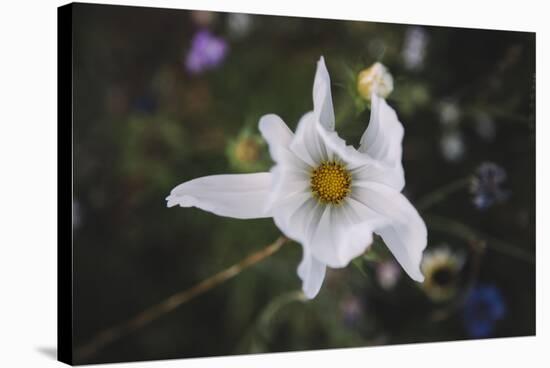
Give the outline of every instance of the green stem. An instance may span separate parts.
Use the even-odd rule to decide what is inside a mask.
[[[420,211],[424,211],[447,198],[449,195],[454,193],[467,187],[471,181],[471,177],[466,177],[450,183],[428,194],[417,201],[416,208]]]
[[[425,220],[430,229],[447,233],[463,239],[468,242],[474,242],[481,239],[485,240],[488,247],[498,252],[532,264],[535,264],[535,257],[529,252],[522,249],[515,245],[479,232],[472,228],[458,221],[435,215],[425,216]]]
[[[281,295],[272,300],[265,308],[261,314],[258,320],[258,326],[261,332],[267,335],[267,333],[270,329],[270,324],[277,312],[285,306],[292,302],[297,301],[303,302],[307,300],[301,290],[298,290],[290,292]]]
[[[341,126],[350,120],[350,117],[354,111],[354,104],[352,103],[350,98],[346,98],[339,106],[340,107],[337,112],[335,118],[336,125]]]
[[[522,115],[508,111],[504,110],[500,108],[489,106],[480,107],[471,109],[471,114],[473,115],[477,112],[483,111],[495,118],[500,118],[511,122],[516,123],[526,124],[533,123],[533,119],[528,116]]]
[[[250,349],[254,342],[258,343],[259,339],[265,340],[269,340],[270,336],[269,337],[270,324],[277,312],[290,303],[296,301],[305,302],[306,298],[301,290],[296,290],[282,294],[276,297],[267,304],[260,313],[255,322],[250,326],[247,329],[237,346],[239,353],[244,352],[252,353],[263,352],[263,350],[259,351]]]
[[[363,257],[357,257],[352,260],[352,263],[357,269],[364,277],[369,277],[363,268]]]

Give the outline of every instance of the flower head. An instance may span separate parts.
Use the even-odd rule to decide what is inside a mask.
[[[229,142],[226,152],[232,167],[240,171],[247,172],[262,169],[264,166],[264,155],[265,143],[261,136],[253,133],[247,127],[242,130],[237,137]]]
[[[410,70],[420,69],[423,65],[425,57],[428,40],[427,32],[421,27],[416,26],[408,28],[405,34],[404,44],[402,52],[405,67]]]
[[[158,102],[154,95],[149,93],[139,96],[134,102],[134,109],[141,113],[149,114],[153,114],[157,110],[158,106]]]
[[[439,118],[440,122],[443,126],[452,128],[457,127],[460,121],[461,115],[461,111],[456,101],[452,100],[444,100],[439,104],[438,109]]]
[[[238,38],[247,35],[250,31],[252,27],[253,23],[253,19],[251,15],[242,13],[230,13],[227,18],[228,29],[230,34]]]
[[[476,174],[472,180],[470,188],[472,194],[474,195],[473,200],[474,205],[479,209],[484,210],[492,206],[493,204],[501,202],[507,199],[510,195],[509,191],[502,189],[501,186],[506,180],[507,176],[505,170],[496,164],[491,162],[484,162],[477,169]]]
[[[376,277],[380,285],[383,289],[388,290],[392,289],[398,282],[401,276],[402,272],[398,265],[394,260],[388,260],[377,264],[376,269]]]
[[[207,30],[201,30],[195,34],[192,40],[190,49],[185,60],[185,66],[188,72],[195,74],[218,67],[222,63],[226,56],[228,49],[228,45],[222,38],[216,37]]]
[[[376,62],[371,66],[361,71],[358,76],[357,81],[357,89],[360,96],[367,100],[371,99],[371,95],[374,93],[380,97],[385,98],[393,91],[393,77],[382,63]]]
[[[421,263],[421,269],[425,277],[422,287],[426,294],[433,300],[439,302],[447,300],[455,295],[458,284],[458,276],[464,263],[464,258],[462,255],[452,252],[448,246],[440,246],[440,247],[427,251],[424,256]]]
[[[502,296],[499,290],[495,286],[489,285],[480,285],[472,290],[468,297],[464,307],[463,313],[464,325],[469,336],[476,338],[481,338],[490,336],[494,329],[496,322],[504,317],[506,313],[506,307]]]
[[[243,219],[272,217],[277,225],[285,235],[302,244],[304,257],[297,270],[306,296],[311,299],[317,295],[325,277],[326,267],[343,268],[354,258],[362,254],[372,243],[373,233],[380,235],[392,253],[411,278],[420,282],[424,280],[419,265],[427,240],[426,225],[415,209],[401,192],[405,184],[404,173],[401,161],[404,129],[393,109],[374,92],[371,97],[371,115],[369,125],[362,137],[358,149],[348,145],[336,134],[329,75],[322,57],[318,63],[313,88],[313,109],[300,119],[294,134],[278,115],[269,114],[260,118],[259,129],[268,145],[270,154],[275,163],[270,172],[236,175],[213,175],[192,180],[175,187],[167,198],[168,206],[196,207],[223,216]]]
[[[497,126],[496,126],[495,122],[489,114],[482,112],[478,112],[475,117],[475,124],[476,122],[475,129],[477,134],[485,141],[490,142],[494,140],[496,135]]]
[[[257,141],[250,137],[248,137],[240,140],[235,146],[235,155],[238,160],[246,163],[255,162],[259,157],[259,145]]]
[[[363,316],[364,312],[364,303],[357,297],[352,295],[348,295],[340,301],[339,306],[344,324],[348,327],[352,328],[356,326]]]
[[[440,146],[442,154],[445,160],[452,162],[456,162],[460,161],[463,157],[465,152],[465,146],[462,134],[458,130],[453,129],[448,132],[444,132],[440,140]]]

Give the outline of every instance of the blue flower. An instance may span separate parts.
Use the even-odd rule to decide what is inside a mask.
[[[464,324],[467,332],[470,337],[477,338],[489,337],[492,333],[496,322],[504,317],[506,313],[506,307],[500,291],[494,286],[490,285],[480,285],[473,289],[466,301],[463,312]]]
[[[201,30],[195,34],[192,40],[190,49],[186,56],[185,65],[188,72],[193,74],[197,74],[207,70],[213,69],[221,65],[226,56],[228,49],[228,45],[222,38],[216,37],[207,30]]]
[[[141,113],[152,114],[157,110],[158,104],[156,99],[155,96],[149,93],[147,93],[140,96],[135,100],[133,105],[135,110]]]
[[[492,206],[493,204],[505,201],[510,195],[509,191],[502,189],[501,186],[506,180],[507,176],[505,170],[496,164],[489,162],[485,162],[478,167],[476,174],[471,184],[471,191],[474,196],[473,201],[474,205],[480,210],[484,210]]]

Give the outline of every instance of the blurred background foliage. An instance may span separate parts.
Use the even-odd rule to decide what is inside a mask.
[[[175,10],[79,4],[74,7],[74,300],[75,346],[88,342],[97,332],[130,318],[147,307],[214,274],[274,241],[280,233],[270,219],[244,221],[219,217],[197,209],[167,208],[164,199],[176,184],[209,174],[266,171],[273,165],[256,125],[263,113],[278,113],[293,129],[301,115],[312,108],[311,88],[317,59],[324,54],[331,77],[338,132],[350,143],[357,144],[369,120],[368,104],[356,92],[357,73],[378,61],[386,65],[394,79],[394,91],[388,98],[406,128],[403,157],[407,181],[405,194],[418,206],[429,227],[429,242],[423,270],[429,273],[425,285],[417,284],[403,274],[379,238],[368,253],[344,269],[330,270],[318,298],[304,303],[296,270],[302,254],[299,244],[285,245],[281,251],[211,291],[84,359],[75,356],[78,363],[107,362],[458,340],[468,338],[531,335],[535,333],[535,58],[535,35],[530,33]]]

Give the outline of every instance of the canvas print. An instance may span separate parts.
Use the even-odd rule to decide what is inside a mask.
[[[70,103],[61,109],[71,116],[58,127],[72,133],[72,247],[60,249],[71,261],[58,266],[70,271],[71,284],[67,298],[73,308],[60,318],[71,320],[70,363],[79,364],[199,357],[449,341],[535,335],[535,34],[524,32],[184,10],[85,4],[71,4],[60,20],[69,20],[67,45],[70,67],[59,69],[71,78]]]

